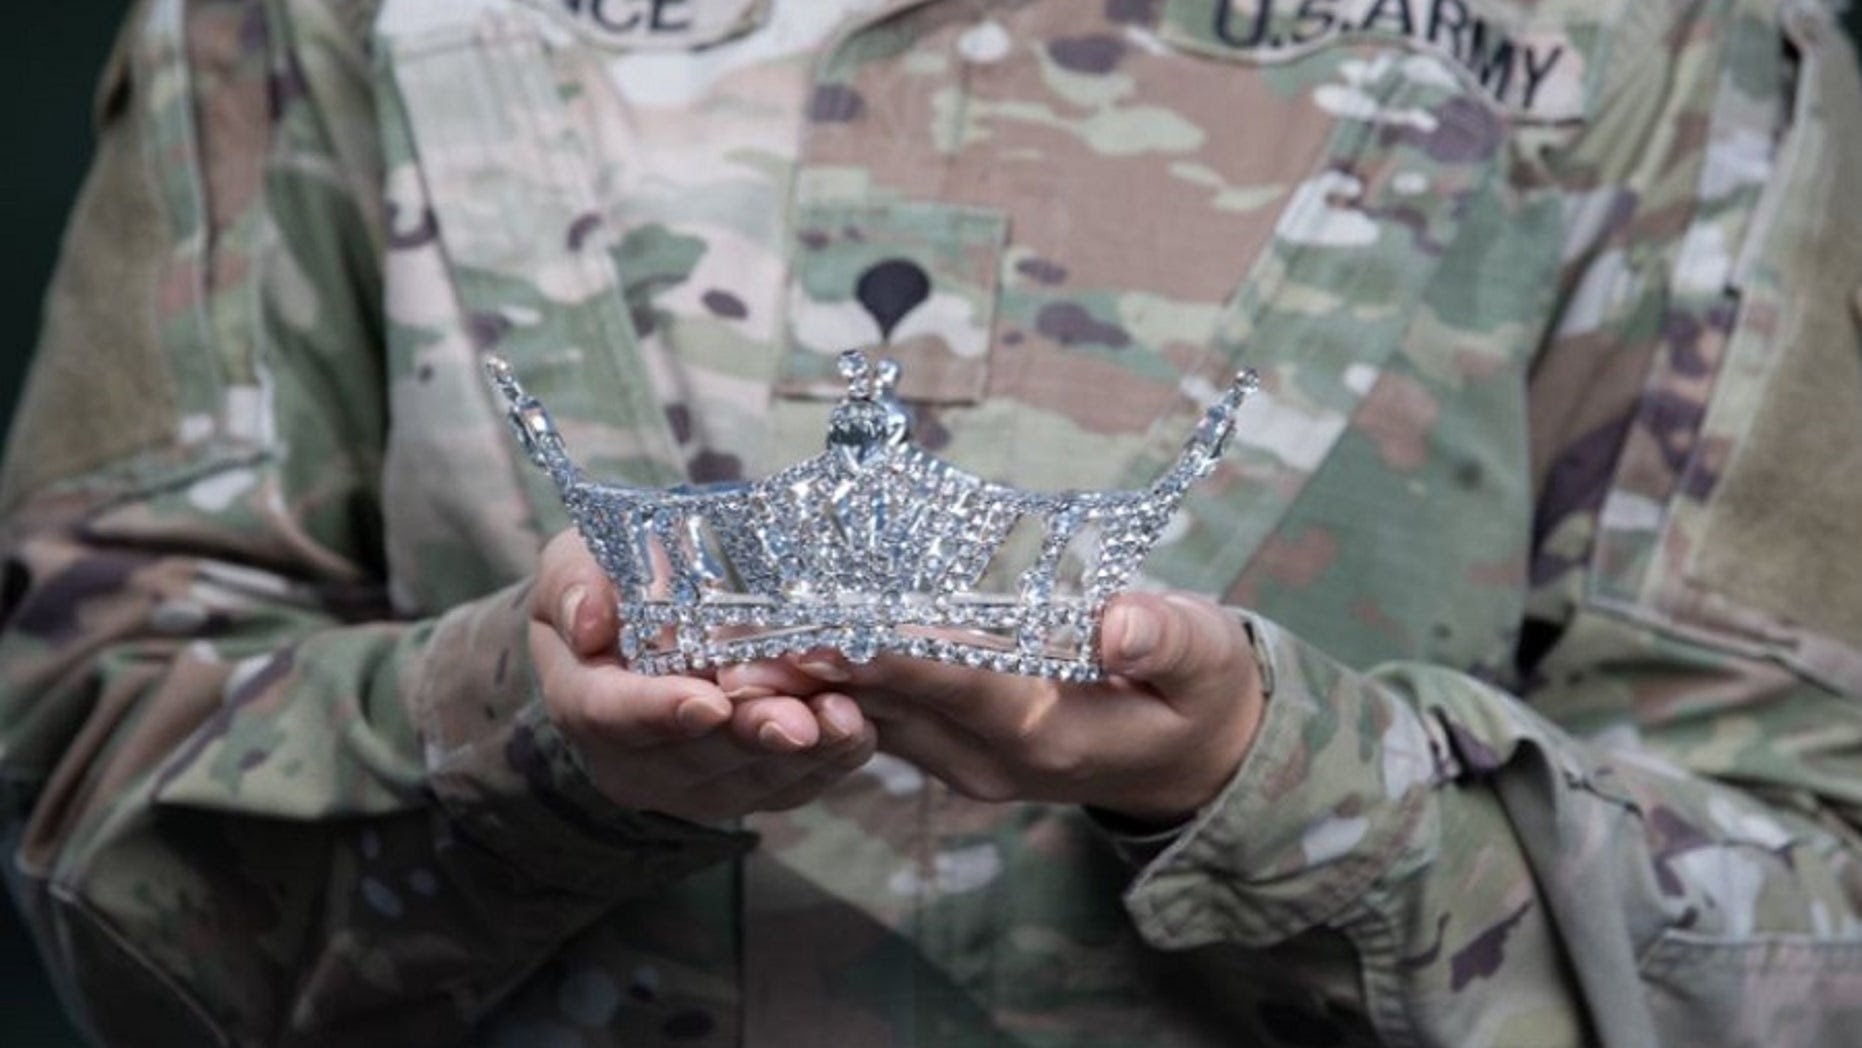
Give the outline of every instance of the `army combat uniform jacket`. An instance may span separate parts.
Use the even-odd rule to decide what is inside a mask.
[[[71,228],[30,387],[7,446],[0,740],[16,893],[73,1009],[97,1036],[131,1044],[1308,1045],[1841,1044],[1862,1024],[1862,565],[1851,530],[1861,515],[1862,110],[1853,58],[1825,9],[1800,0],[151,0],[136,6],[99,94],[100,156]],[[836,350],[879,345],[902,362],[921,443],[972,472],[1035,489],[1136,487],[1152,479],[1238,366],[1263,376],[1228,455],[1146,565],[1147,582],[1217,597],[1250,623],[1269,692],[1262,731],[1228,789],[1175,832],[1134,838],[1067,807],[976,803],[884,756],[803,810],[708,827],[604,803],[539,707],[524,643],[524,579],[563,512],[507,434],[479,366],[494,349],[551,408],[591,473],[647,485],[759,476],[818,450]],[[928,283],[884,308],[854,290],[883,263],[906,263]]]

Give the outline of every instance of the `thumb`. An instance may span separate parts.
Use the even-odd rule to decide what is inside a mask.
[[[613,589],[606,576],[577,533],[572,528],[556,536],[540,554],[531,599],[531,617],[556,631],[568,648],[584,659],[600,653],[614,645],[618,626]]]
[[[1110,602],[1101,629],[1101,653],[1107,671],[1151,686],[1168,700],[1193,699],[1207,693],[1233,697],[1244,676],[1254,675],[1252,652],[1242,628],[1231,615],[1209,601],[1186,594],[1124,594]]]

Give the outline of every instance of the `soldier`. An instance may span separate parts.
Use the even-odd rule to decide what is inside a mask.
[[[100,155],[75,217],[5,470],[6,625],[0,640],[0,753],[17,839],[15,890],[74,1012],[97,1039],[130,1044],[279,1043],[1130,1045],[1843,1044],[1862,1003],[1862,562],[1845,545],[1862,505],[1862,221],[1844,191],[1862,183],[1862,106],[1852,52],[1812,0],[149,0],[133,10],[100,94]],[[642,678],[616,654],[614,593],[508,435],[479,365],[495,349],[551,407],[590,472],[643,485],[761,476],[818,450],[835,351],[864,344],[902,360],[920,442],[973,472],[1037,490],[1126,488],[1156,475],[1211,394],[1244,364],[1264,377],[1230,455],[1102,626],[1108,685],[1064,685],[894,657],[764,662],[694,677]]]

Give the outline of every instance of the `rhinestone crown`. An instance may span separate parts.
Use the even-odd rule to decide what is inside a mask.
[[[830,414],[826,451],[762,480],[644,490],[585,479],[544,407],[520,386],[506,361],[492,358],[487,371],[510,404],[510,418],[529,457],[552,477],[584,540],[619,590],[620,653],[638,673],[673,674],[827,648],[860,663],[886,652],[1074,682],[1100,679],[1096,629],[1106,600],[1126,587],[1194,481],[1215,469],[1242,401],[1259,387],[1254,373],[1245,369],[1207,411],[1173,466],[1149,488],[1136,491],[1036,493],[985,481],[931,455],[911,442],[908,414],[895,396],[900,367],[850,350],[838,362],[848,390]],[[1015,554],[1005,546],[1012,533],[1036,531],[1039,549],[1022,558],[1014,595],[976,589],[988,569]]]

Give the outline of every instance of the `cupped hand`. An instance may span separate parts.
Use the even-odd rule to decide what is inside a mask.
[[[1234,615],[1199,596],[1172,594],[1125,594],[1109,603],[1099,637],[1107,679],[1095,684],[1068,684],[898,656],[884,656],[861,666],[830,653],[732,668],[719,673],[726,687],[755,687],[787,694],[849,695],[878,729],[879,748],[910,761],[967,795],[989,801],[1026,800],[1081,803],[1147,823],[1175,823],[1210,801],[1235,774],[1258,729],[1265,703],[1260,672],[1246,631]]]
[[[529,648],[549,715],[577,751],[597,789],[618,805],[699,820],[719,819],[762,810],[781,810],[808,802],[867,760],[875,750],[876,730],[852,699],[811,680],[804,698],[763,687],[734,686],[729,694],[715,681],[698,677],[652,677],[630,672],[617,655],[618,613],[613,587],[574,530],[557,535],[540,555],[530,606]]]

